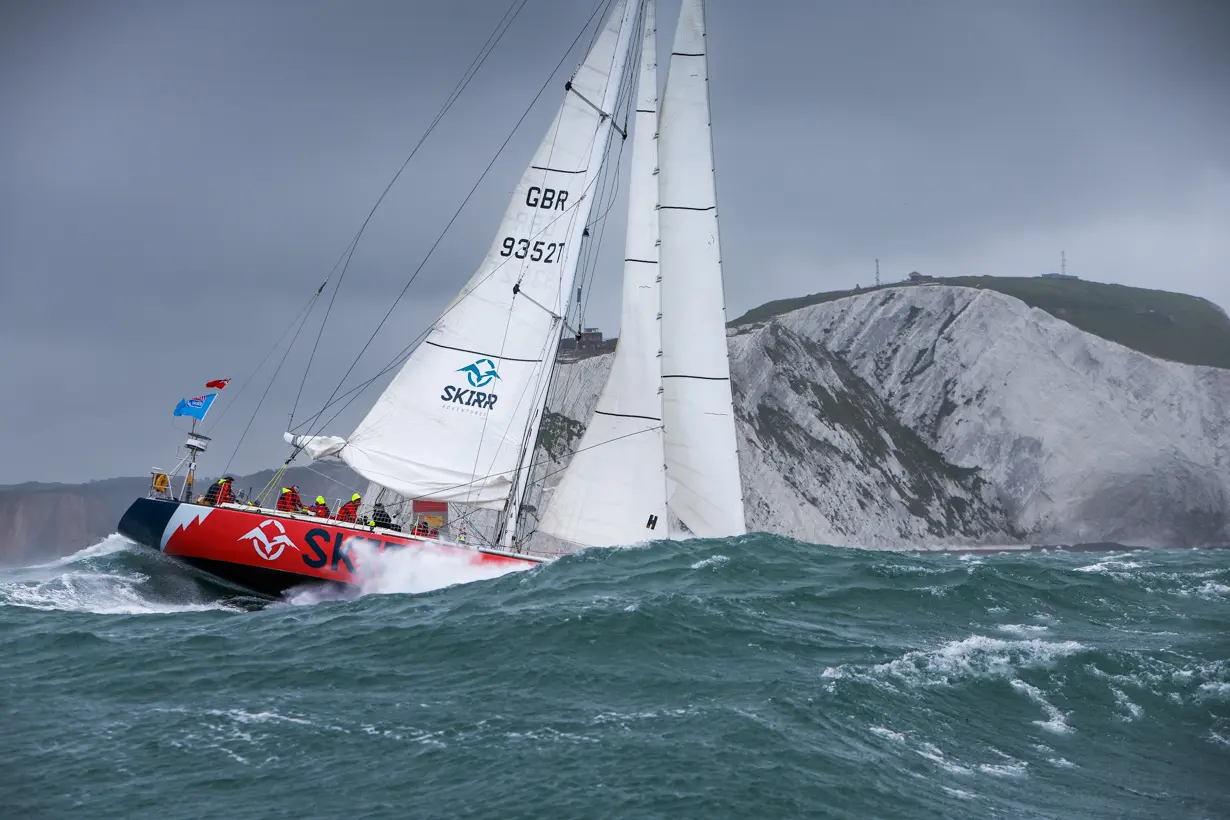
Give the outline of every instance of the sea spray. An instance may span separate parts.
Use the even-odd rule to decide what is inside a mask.
[[[308,585],[288,592],[286,598],[291,604],[308,605],[330,600],[348,600],[368,595],[411,594],[424,593],[454,585],[495,578],[513,572],[524,571],[531,567],[511,562],[489,562],[455,549],[440,549],[426,542],[421,546],[388,549],[360,541],[351,548],[350,554],[360,583],[349,587],[337,585]]]

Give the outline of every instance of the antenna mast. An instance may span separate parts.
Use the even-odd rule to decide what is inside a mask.
[[[875,261],[875,284],[878,288],[881,283],[880,276],[879,259],[878,261],[878,257]]]

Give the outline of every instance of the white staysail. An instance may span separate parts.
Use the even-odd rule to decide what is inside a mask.
[[[656,36],[653,0],[646,4],[632,150],[620,333],[610,372],[581,441],[537,526],[538,531],[574,544],[590,546],[626,545],[647,540],[668,538],[661,419],[657,199],[657,106]]]
[[[429,498],[502,509],[516,483],[526,439],[533,441],[579,257],[580,243],[608,145],[619,88],[623,80],[634,23],[624,0],[617,0],[583,65],[575,72],[559,111],[515,190],[494,242],[478,270],[442,315],[350,437],[285,435],[287,440],[317,458],[335,454],[364,477],[407,498]]]
[[[683,0],[659,120],[659,194],[663,408],[666,472],[670,487],[669,507],[696,536],[725,537],[746,533],[725,329],[726,324],[709,107],[704,10],[702,0]]]

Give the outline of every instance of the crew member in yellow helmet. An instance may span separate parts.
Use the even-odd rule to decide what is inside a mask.
[[[350,501],[340,507],[334,519],[340,522],[349,522],[353,523],[357,522],[357,515],[361,499],[360,494],[354,492]]]

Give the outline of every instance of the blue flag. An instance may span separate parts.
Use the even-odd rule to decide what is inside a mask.
[[[202,396],[188,399],[181,399],[174,411],[173,415],[178,416],[188,416],[202,421],[217,395],[216,393],[210,393]]]

